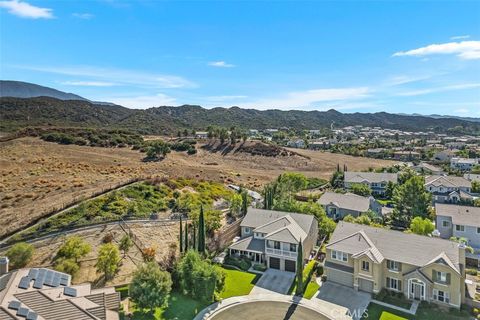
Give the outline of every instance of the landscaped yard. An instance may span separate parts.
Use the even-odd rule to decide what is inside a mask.
[[[384,307],[374,303],[370,303],[367,310],[367,314],[364,315],[363,319],[374,320],[396,320],[400,319],[413,320],[467,320],[472,317],[467,310],[458,310],[441,309],[435,305],[424,303],[420,304],[420,305],[415,316]],[[391,317],[396,316],[401,318]]]
[[[376,300],[384,302],[393,305],[406,309],[410,309],[411,305],[411,302],[405,298],[405,296],[401,293],[393,292],[385,290],[382,290],[375,298]]]
[[[224,299],[235,296],[248,295],[254,286],[257,281],[260,277],[260,275],[252,273],[240,271],[233,268],[223,267],[218,267],[223,269],[226,275],[225,282],[225,287],[224,291],[220,295],[222,299]]]

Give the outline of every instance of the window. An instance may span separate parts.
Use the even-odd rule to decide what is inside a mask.
[[[251,229],[249,227],[245,227],[244,230],[245,234],[250,234],[251,233]]]
[[[440,290],[434,289],[433,292],[433,298],[438,301],[448,303],[450,302],[449,292],[442,291]]]
[[[436,282],[447,283],[448,280],[447,279],[448,277],[446,272],[435,271],[435,277],[434,279]]]
[[[368,273],[369,269],[369,262],[367,261],[362,261],[362,269],[363,271],[367,271]]]
[[[465,231],[465,226],[463,225],[455,225],[456,231],[463,232]]]
[[[274,241],[274,249],[280,249],[280,242],[276,241]]]
[[[477,227],[477,233],[480,234],[480,227]]]
[[[391,271],[399,271],[400,269],[400,263],[396,261],[391,260],[387,260],[387,268]]]
[[[444,220],[443,222],[442,220],[442,226],[445,227],[449,227],[450,224],[449,221]]]
[[[388,277],[386,279],[386,287],[389,289],[400,291],[401,291],[401,281],[397,279]]]
[[[296,252],[297,250],[297,245],[295,244],[290,244],[290,251],[292,252]]]
[[[348,254],[344,253],[344,252],[332,250],[331,254],[331,258],[335,260],[346,262],[348,261]]]

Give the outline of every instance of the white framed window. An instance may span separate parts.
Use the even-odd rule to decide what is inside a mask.
[[[290,247],[291,248],[289,248],[291,252],[296,252],[297,250],[297,246],[296,244],[292,244],[291,242]]]
[[[389,289],[400,291],[401,289],[401,281],[395,278],[393,278],[387,277],[386,282],[386,287]]]
[[[450,225],[449,221],[443,220],[442,222],[442,226],[445,227],[449,227]]]
[[[244,227],[244,230],[245,234],[250,234],[251,233],[251,229],[248,227]]]
[[[396,261],[391,260],[387,260],[387,268],[391,271],[399,271],[400,267],[400,263]]]
[[[449,292],[433,289],[433,299],[438,301],[446,303],[450,303],[450,297]]]
[[[465,226],[463,225],[455,225],[455,227],[456,231],[463,232],[465,231]]]
[[[446,272],[436,271],[436,280],[437,282],[441,282],[446,283],[447,281],[447,274]]]
[[[346,262],[348,262],[348,254],[340,251],[332,250],[331,253],[331,258],[335,260]]]

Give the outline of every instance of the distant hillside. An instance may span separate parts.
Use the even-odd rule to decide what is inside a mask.
[[[23,98],[42,97],[40,96],[50,97],[62,100],[83,100],[87,101],[87,99],[77,95],[70,93],[63,92],[55,89],[34,84],[25,82],[18,81],[14,81],[0,80],[0,97],[10,97]]]
[[[199,106],[188,105],[177,107],[165,106],[143,110],[128,109],[121,106],[97,104],[86,101],[72,100],[61,100],[47,97],[25,98],[0,98],[0,131],[10,131],[29,126],[62,126],[93,127],[129,129],[142,134],[171,134],[184,129],[204,130],[208,125],[216,125],[226,127],[234,126],[245,129],[259,129],[287,127],[297,129],[309,129],[330,128],[331,124],[336,128],[351,125],[376,126],[412,131],[422,131],[433,130],[437,132],[445,132],[451,128],[458,127],[463,132],[480,134],[480,123],[452,118],[434,118],[423,116],[401,115],[382,112],[376,113],[360,113],[344,114],[334,110],[324,111],[293,111],[242,109],[237,107],[206,109]]]

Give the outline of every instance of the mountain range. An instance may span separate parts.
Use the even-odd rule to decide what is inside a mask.
[[[10,131],[29,126],[59,126],[117,128],[128,129],[145,134],[171,134],[184,129],[204,130],[210,125],[229,127],[233,126],[245,129],[261,129],[285,127],[299,129],[337,128],[350,125],[377,126],[387,128],[414,131],[433,130],[437,132],[445,132],[449,129],[476,134],[480,133],[480,123],[475,118],[469,119],[452,117],[393,114],[384,112],[372,113],[341,113],[332,109],[327,111],[271,110],[242,109],[237,107],[206,109],[196,105],[170,106],[162,106],[143,110],[131,109],[108,103],[98,103],[73,94],[29,83],[13,81],[0,81],[0,131]]]

